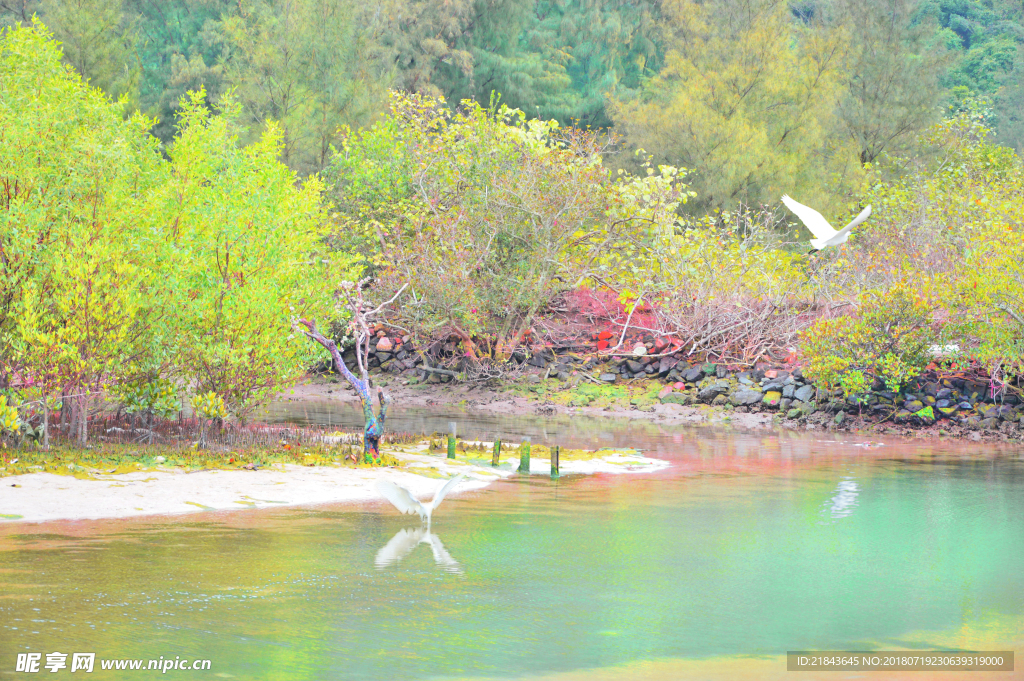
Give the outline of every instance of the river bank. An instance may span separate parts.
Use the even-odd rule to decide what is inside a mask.
[[[542,374],[528,373],[497,385],[422,382],[394,376],[375,377],[391,394],[395,407],[453,407],[488,414],[515,416],[558,415],[636,419],[664,425],[712,426],[755,432],[780,429],[794,431],[829,431],[914,438],[960,439],[995,442],[1016,442],[1024,438],[1021,421],[1024,405],[1003,405],[977,400],[968,409],[966,398],[949,414],[950,408],[932,395],[923,394],[916,413],[895,405],[890,397],[866,405],[851,404],[834,395],[821,395],[814,385],[789,377],[763,377],[755,385],[750,373],[740,372],[719,378],[713,373],[690,383],[638,378],[600,384],[582,380],[541,378]],[[358,394],[336,377],[311,375],[278,397],[279,402],[359,405]],[[919,400],[917,395],[902,395],[904,403]],[[948,389],[936,386],[920,390],[938,392]],[[793,399],[797,395],[812,399]]]
[[[56,520],[83,520],[264,508],[383,501],[375,483],[384,478],[407,488],[417,497],[429,498],[438,487],[438,480],[462,473],[466,478],[453,490],[453,495],[482,488],[498,480],[518,474],[519,454],[513,446],[505,447],[498,467],[490,467],[483,452],[492,443],[483,443],[479,449],[460,450],[455,460],[431,452],[429,443],[387,446],[386,453],[398,463],[388,467],[368,466],[352,467],[339,461],[321,465],[274,464],[262,467],[189,470],[182,466],[161,463],[142,466],[137,471],[113,473],[79,466],[66,473],[38,472],[0,478],[0,521],[42,522]],[[561,475],[582,475],[648,472],[663,469],[668,463],[623,450],[603,452],[564,452],[560,462]],[[530,475],[550,474],[550,460],[540,447],[530,463]]]

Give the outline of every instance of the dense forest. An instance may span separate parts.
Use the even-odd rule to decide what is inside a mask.
[[[98,393],[150,414],[175,412],[185,395],[212,415],[246,417],[317,362],[318,352],[296,323],[316,320],[340,341],[352,342],[346,294],[361,279],[371,301],[397,300],[382,311],[383,322],[423,348],[460,348],[427,358],[455,377],[488,376],[522,348],[539,344],[537,320],[554,310],[600,302],[619,343],[601,351],[620,352],[629,324],[692,354],[739,366],[799,357],[809,377],[854,395],[884,384],[895,392],[934,362],[929,347],[955,348],[946,365],[987,375],[995,391],[1020,391],[1024,365],[1024,165],[1015,149],[1024,137],[1018,112],[1024,7],[1006,1],[804,0],[527,1],[294,2],[0,0],[0,259],[0,404],[61,405],[74,433]],[[806,232],[777,202],[786,192],[841,224],[870,204],[874,211],[846,245],[807,255]]]
[[[202,88],[213,105],[231,91],[254,138],[269,119],[279,122],[283,141],[282,160],[301,175],[324,170],[347,125],[356,129],[377,119],[386,111],[388,89],[442,98],[452,106],[468,98],[486,106],[495,96],[528,116],[615,132],[632,148],[652,149],[656,161],[690,169],[699,196],[692,209],[723,208],[776,200],[781,190],[836,207],[863,179],[861,167],[887,153],[909,152],[921,130],[974,99],[986,99],[997,141],[1016,149],[1024,142],[1021,42],[1024,38],[1024,5],[1006,0],[381,0],[365,3],[341,0],[0,0],[0,26],[41,19],[63,45],[64,60],[96,87],[156,121],[152,131],[163,144],[171,143],[183,94]],[[614,165],[633,168],[631,154],[623,153]]]

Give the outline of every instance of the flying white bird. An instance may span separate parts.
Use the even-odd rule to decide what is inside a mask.
[[[378,481],[377,486],[378,490],[403,514],[418,514],[429,530],[432,512],[438,507],[449,491],[457,485],[466,475],[460,474],[448,480],[438,488],[431,502],[424,504],[419,501],[405,488],[385,480]]]
[[[396,564],[406,557],[419,545],[423,543],[429,544],[436,564],[449,572],[461,572],[459,563],[453,559],[445,549],[438,536],[429,532],[425,527],[414,529],[403,528],[384,546],[377,553],[375,559],[375,565],[379,570]]]
[[[866,220],[871,214],[871,205],[867,206],[862,212],[840,231],[836,231],[819,212],[792,199],[787,195],[782,195],[781,200],[792,212],[796,214],[816,239],[811,240],[811,244],[815,250],[821,250],[827,247],[841,244],[847,241],[852,228]]]

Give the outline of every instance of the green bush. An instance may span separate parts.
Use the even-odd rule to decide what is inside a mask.
[[[932,305],[926,298],[910,290],[903,284],[890,289],[868,293],[856,314],[835,318],[819,320],[804,332],[802,350],[807,363],[806,376],[817,382],[822,382],[831,387],[840,386],[848,395],[865,392],[870,386],[869,377],[882,380],[890,391],[897,392],[924,369],[930,360],[928,348],[938,340],[932,325]]]

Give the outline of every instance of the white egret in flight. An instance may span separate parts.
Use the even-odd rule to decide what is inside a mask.
[[[816,238],[810,241],[815,250],[821,250],[827,247],[841,244],[847,241],[852,228],[866,220],[871,214],[871,206],[869,205],[855,218],[841,230],[836,231],[819,212],[794,200],[787,195],[782,195],[781,200],[791,211],[797,215],[807,228]]]
[[[465,474],[458,474],[445,482],[438,488],[431,502],[425,504],[417,500],[410,491],[403,487],[386,480],[380,480],[377,484],[378,489],[402,514],[418,514],[429,530],[430,526],[432,513],[443,500],[449,491],[465,478]]]

